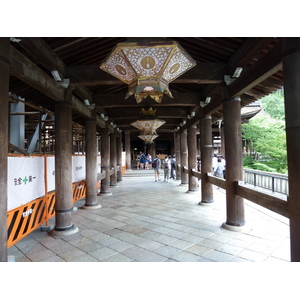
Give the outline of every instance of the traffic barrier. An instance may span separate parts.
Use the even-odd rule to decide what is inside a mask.
[[[8,231],[8,248],[15,244],[27,235],[45,223],[48,227],[48,222],[51,218],[55,216],[55,204],[56,196],[55,191],[44,196],[34,200],[24,205],[9,211],[7,215]],[[85,197],[86,195],[86,181],[80,181],[72,184],[73,196],[73,203]]]
[[[47,226],[50,219],[55,216],[55,205],[56,197],[55,190],[50,190],[55,188],[55,180],[54,156],[44,155],[39,155],[26,157],[19,155],[9,155],[10,170],[9,175],[9,183],[10,193],[8,198],[9,202],[7,216],[7,234],[8,232],[7,244],[8,248],[16,243],[43,224]],[[86,180],[82,179],[85,174],[85,161],[84,156],[75,155],[73,158],[73,181],[77,179],[78,181],[72,183],[72,201],[73,203],[86,197]],[[28,188],[30,192],[38,189],[40,194],[36,195],[37,199],[31,200],[28,196]],[[126,174],[125,159],[125,153],[122,153],[122,173]],[[100,191],[101,180],[98,179],[95,187],[99,193]],[[43,186],[37,181],[39,177],[43,177]],[[19,167],[19,162],[22,162],[22,168]],[[99,159],[99,173],[101,169]],[[39,165],[35,162],[39,162]]]

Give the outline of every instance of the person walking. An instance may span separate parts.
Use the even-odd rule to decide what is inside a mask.
[[[152,156],[149,154],[148,153],[146,160],[146,169],[149,169],[152,164]]]
[[[217,163],[217,161],[218,157],[217,159],[217,154],[214,154],[212,160],[212,169],[213,173],[214,173],[217,166],[218,161]]]
[[[223,169],[224,169],[222,161],[221,163],[221,158],[218,158],[217,161],[217,166],[215,168],[214,174],[212,175],[223,178]]]
[[[175,180],[175,176],[176,164],[176,158],[174,154],[173,157],[169,160],[171,160],[171,168],[170,179],[171,179]]]
[[[140,169],[140,162],[141,156],[141,152],[138,154],[137,155],[136,159],[137,165],[137,169]]]
[[[154,169],[155,181],[155,182],[160,181],[160,175],[161,161],[158,156],[157,154],[156,157],[153,159],[152,164],[152,169]]]
[[[223,178],[226,179],[226,161],[223,155],[221,157],[221,161],[223,165]]]
[[[169,178],[170,171],[171,167],[171,163],[170,156],[168,157],[166,154],[164,161],[163,161],[164,177],[164,182],[168,182]]]
[[[146,158],[145,154],[144,153],[140,151],[140,169],[144,169],[145,168]]]

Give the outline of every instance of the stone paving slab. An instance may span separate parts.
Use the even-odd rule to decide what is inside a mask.
[[[183,262],[290,262],[289,231],[288,221],[284,218],[246,201],[245,205],[246,225],[243,232],[235,232],[220,228],[226,217],[226,211],[225,190],[214,188],[214,203],[205,206],[199,205],[201,194],[200,190],[194,193],[187,193],[187,185],[181,186],[179,181],[171,180],[167,183],[162,181],[154,182],[153,170],[135,170],[124,176],[122,181],[118,183],[118,188],[111,188],[112,195],[98,196],[98,202],[103,206],[99,210],[87,210],[79,209],[73,212],[73,222],[79,229],[78,233],[60,238],[53,237],[39,228],[8,249],[8,255],[14,255],[16,262],[46,261],[52,262]],[[74,204],[79,208],[84,205],[84,198]],[[54,224],[56,218],[52,218],[49,223]]]

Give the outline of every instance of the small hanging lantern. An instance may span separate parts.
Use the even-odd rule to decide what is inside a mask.
[[[151,132],[150,130],[149,132],[143,131],[145,132],[141,132],[141,133],[138,137],[143,140],[145,144],[149,144],[153,143],[154,139],[155,139],[159,136],[155,131]]]
[[[140,135],[138,137],[142,139],[146,143],[152,143],[154,139],[158,137],[156,130],[163,125],[166,121],[159,119],[156,118],[155,115],[156,110],[154,110],[151,108],[148,110],[146,110],[142,108],[141,114],[142,112],[143,116],[143,117],[136,121],[130,124],[135,127],[141,131]]]

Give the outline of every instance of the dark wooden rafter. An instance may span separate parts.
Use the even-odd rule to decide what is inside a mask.
[[[49,76],[39,68],[32,62],[22,54],[13,47],[10,47],[10,68],[12,75],[13,75],[44,94],[50,98],[56,101],[63,101],[64,97],[64,88],[59,85],[56,81]],[[92,111],[76,98],[73,95],[72,100],[72,106],[75,111],[87,118],[93,118]],[[106,127],[105,122],[101,119],[97,117],[97,122],[99,127]],[[114,130],[111,127],[110,130]]]
[[[282,68],[282,56],[281,45],[280,43],[275,46],[264,56],[258,61],[254,64],[244,69],[241,76],[231,83],[229,87],[229,92],[228,97],[241,97],[246,92],[257,86],[258,84],[267,79]],[[220,109],[223,103],[224,96],[222,95],[222,91],[225,85],[226,84],[222,84],[217,86],[219,93],[202,111],[200,117],[211,115],[216,112]],[[199,116],[195,116],[193,119],[195,123],[199,121]],[[186,129],[186,124],[182,129],[182,130]],[[258,47],[254,47],[256,52]],[[252,45],[256,45],[253,42]],[[201,96],[204,98],[204,95]]]
[[[69,66],[67,69],[67,77],[71,80],[72,84],[80,86],[110,85],[121,84],[122,82],[118,79],[103,71],[99,67],[99,65],[78,65],[74,66]],[[224,77],[226,64],[222,63],[197,63],[197,66],[196,66],[181,76],[177,79],[172,82],[177,83],[186,83],[209,84],[213,84],[220,83]]]
[[[132,95],[129,99],[124,99],[126,95],[120,94],[113,94],[115,95],[107,94],[97,94],[93,96],[94,101],[97,107],[107,108],[130,107],[136,108],[137,107],[142,108],[140,107],[145,107],[149,106],[153,107],[172,106],[188,106],[195,106],[199,105],[200,97],[199,93],[179,93],[173,95],[173,98],[166,96],[163,99],[163,103],[158,103],[154,101],[149,97],[139,104],[137,104],[135,99]]]
[[[34,99],[34,104],[54,108],[54,101],[63,101],[64,89],[52,78],[50,71],[57,70],[63,78],[68,78],[73,88],[73,117],[76,123],[84,125],[85,120],[93,117],[93,111],[83,104],[83,99],[88,99],[90,103],[95,104],[95,108],[98,127],[109,126],[111,132],[114,130],[110,123],[113,122],[117,127],[131,131],[135,129],[129,123],[139,119],[139,109],[152,107],[158,109],[157,117],[165,119],[166,123],[159,129],[174,134],[174,128],[178,127],[184,118],[192,124],[197,124],[202,116],[211,115],[213,120],[221,119],[223,114],[222,108],[225,88],[229,97],[241,97],[241,105],[244,106],[282,87],[281,54],[280,43],[282,39],[276,38],[250,37],[246,38],[187,38],[183,37],[175,38],[181,45],[197,62],[197,66],[193,68],[169,84],[174,99],[164,96],[162,102],[158,103],[149,97],[138,104],[133,96],[124,99],[129,87],[114,77],[99,69],[99,65],[117,43],[123,42],[127,38],[77,38],[73,37],[65,38],[36,38],[24,37],[19,45],[12,50],[11,73],[14,79],[12,87],[23,97],[27,100]],[[243,67],[241,76],[227,86],[224,80],[224,75],[232,75],[236,67]],[[204,107],[200,105],[207,97],[211,97],[211,102]],[[107,123],[100,117],[101,113],[108,117]],[[193,118],[187,119],[192,113],[196,114]],[[16,49],[21,49],[23,54],[19,53]],[[186,125],[180,128],[187,129]]]

